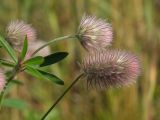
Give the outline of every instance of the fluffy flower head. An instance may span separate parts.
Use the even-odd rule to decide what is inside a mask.
[[[107,46],[111,44],[112,38],[112,29],[111,25],[104,20],[102,19],[98,19],[94,16],[90,16],[84,15],[79,26],[79,28],[77,34],[77,38],[78,38],[85,49],[89,50],[90,48],[103,49]]]
[[[89,52],[86,56],[82,61],[82,68],[86,78],[88,87],[92,86],[93,87],[101,87],[99,88],[115,86],[118,87],[131,84],[131,83],[135,82],[135,81],[138,76],[140,72],[139,60],[138,59],[134,54],[124,51],[118,50],[110,50],[106,51],[95,51]]]
[[[24,40],[26,35],[29,43],[30,42],[36,40],[36,34],[35,30],[31,27],[32,26],[22,21],[20,21],[16,20],[18,21],[13,21],[9,23],[6,29],[8,43],[9,42],[14,48],[15,49],[19,51],[22,49]]]

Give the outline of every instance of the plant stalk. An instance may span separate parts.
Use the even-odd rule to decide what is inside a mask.
[[[64,96],[73,86],[73,84],[74,86],[76,82],[77,84],[77,82],[83,75],[83,73],[79,75],[70,85],[62,94],[55,102],[48,110],[41,119],[42,120],[44,120],[52,110],[60,101]]]
[[[31,56],[33,56],[37,53],[42,49],[47,46],[55,42],[59,41],[70,38],[75,38],[77,36],[75,35],[69,35],[67,36],[59,37],[52,40],[43,45],[34,52]]]

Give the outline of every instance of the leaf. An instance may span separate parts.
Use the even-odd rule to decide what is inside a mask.
[[[12,67],[16,66],[15,65],[15,64],[9,61],[4,59],[0,59],[0,63],[5,66]]]
[[[32,58],[31,58],[25,61],[24,64],[27,65],[39,65],[43,63],[44,59],[42,56],[37,56]]]
[[[42,67],[47,66],[55,63],[60,61],[65,58],[68,54],[67,52],[58,52],[51,54],[45,57],[44,56],[44,60],[43,63],[39,66]]]
[[[25,72],[26,72],[31,75],[40,79],[44,78],[43,77],[41,73],[36,69],[32,67],[28,66],[27,65]]]
[[[17,62],[17,58],[15,53],[13,49],[12,48],[5,39],[0,36],[0,44],[2,44],[2,45],[7,51],[11,57],[14,61],[16,64]]]
[[[62,80],[56,76],[50,73],[40,70],[38,70],[44,77],[51,81],[60,85],[64,85],[64,84],[63,80]]]
[[[24,60],[25,57],[27,52],[28,46],[28,40],[26,35],[24,42],[23,48],[21,54],[20,55],[20,59],[23,60]]]
[[[18,80],[11,80],[11,82],[16,84],[19,85],[23,85],[23,82],[22,82]]]
[[[3,106],[15,108],[19,109],[23,110],[21,109],[26,109],[27,107],[27,103],[24,101],[19,99],[15,99],[11,98],[13,99],[4,99],[4,100],[2,104]]]
[[[46,79],[51,81],[60,85],[64,85],[64,83],[61,79],[54,75],[50,73],[40,70],[36,68],[30,67],[32,66],[27,66],[25,72],[27,72],[27,73],[32,75],[33,76],[37,77],[39,79]]]

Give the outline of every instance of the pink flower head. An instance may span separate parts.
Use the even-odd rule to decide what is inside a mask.
[[[139,61],[136,55],[133,54],[128,52],[119,50],[115,50],[101,51],[101,52],[96,50],[96,51],[89,52],[83,60],[82,63],[82,68],[84,72],[87,82],[87,86],[104,87],[106,87],[117,86],[117,87],[131,84],[132,83],[133,83],[140,73],[140,68]]]
[[[32,41],[36,40],[36,33],[35,29],[31,27],[32,26],[22,21],[16,20],[17,21],[13,21],[9,23],[6,29],[7,35],[7,39],[8,41],[14,48],[15,49],[19,51],[21,51],[22,47],[23,47],[23,43],[25,38],[25,36],[27,36],[28,42],[32,42]]]
[[[6,80],[5,82],[5,77],[3,72],[0,68],[0,92],[2,92],[5,86]]]
[[[77,34],[77,38],[78,38],[85,49],[88,50],[91,48],[98,49],[104,49],[106,46],[111,45],[112,37],[112,29],[111,24],[107,23],[106,21],[102,19],[98,19],[94,16],[90,16],[84,15],[79,26],[79,28]]]

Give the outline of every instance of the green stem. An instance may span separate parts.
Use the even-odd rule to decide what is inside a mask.
[[[70,85],[63,93],[55,102],[48,110],[41,119],[42,120],[44,120],[52,110],[60,101],[64,96],[72,87],[83,75],[83,73],[79,75]]]
[[[67,36],[59,37],[52,40],[43,45],[34,52],[31,56],[33,56],[42,49],[47,46],[55,42],[66,39],[71,38],[75,38],[76,35],[69,35]]]

